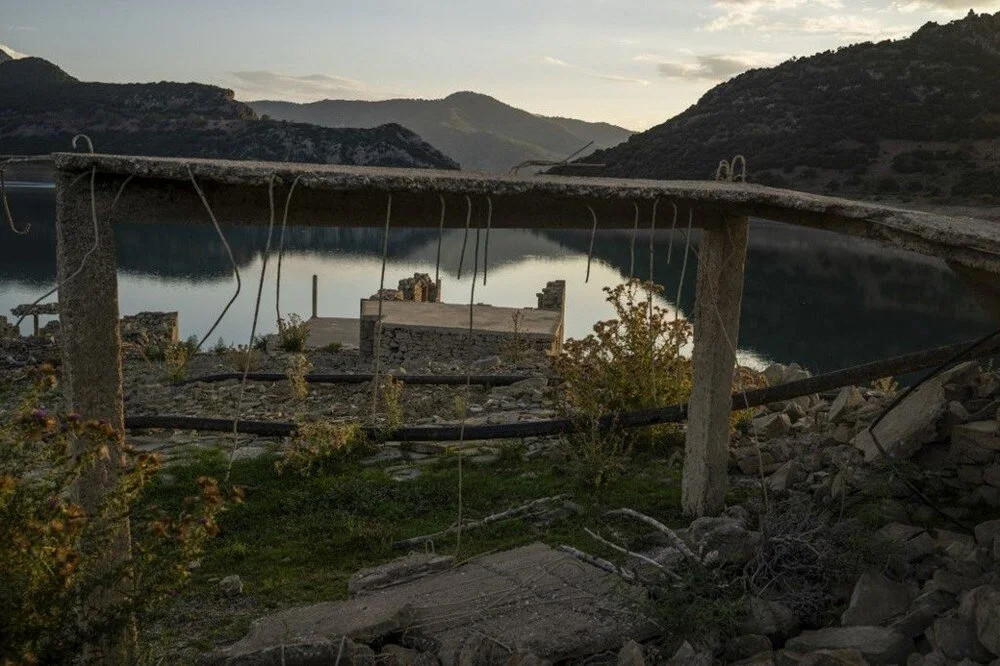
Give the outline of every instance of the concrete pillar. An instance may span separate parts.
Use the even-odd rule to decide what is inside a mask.
[[[313,319],[317,318],[317,311],[318,289],[318,277],[315,273],[312,277],[312,317]]]
[[[729,421],[744,272],[749,226],[748,217],[729,217],[708,223],[702,233],[700,245],[694,316],[693,387],[689,403],[682,488],[682,506],[686,514],[695,517],[718,514],[724,507],[727,484]]]
[[[60,313],[60,335],[62,350],[61,383],[69,410],[79,413],[84,419],[107,420],[117,434],[115,441],[109,443],[109,456],[99,460],[81,476],[74,491],[75,499],[89,512],[98,505],[115,482],[124,439],[123,386],[115,253],[113,235],[108,212],[108,201],[99,191],[97,200],[99,245],[87,258],[82,271],[63,285],[58,294]],[[56,191],[57,219],[57,275],[61,283],[78,270],[84,258],[94,245],[94,225],[90,199],[89,174],[70,187],[71,176],[57,172]],[[130,649],[134,635],[130,629],[100,645],[87,646],[90,657],[103,663],[113,663]],[[130,532],[129,523],[125,518],[106,552],[106,567],[115,567],[129,557]],[[112,590],[98,591],[93,603],[101,605],[117,593]]]

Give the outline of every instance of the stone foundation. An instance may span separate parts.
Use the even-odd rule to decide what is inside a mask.
[[[492,356],[507,356],[512,345],[518,344],[520,354],[524,357],[542,358],[553,351],[557,344],[553,336],[536,334],[519,334],[474,330],[470,346],[468,331],[459,329],[431,328],[387,324],[383,327],[380,354],[382,362],[391,365],[404,365],[410,359],[424,359],[442,361],[471,361]],[[374,329],[375,319],[371,319],[368,326],[371,337],[367,349],[367,357],[371,358],[374,354]],[[364,351],[366,342],[363,335],[361,343]],[[366,329],[362,320],[362,332]]]

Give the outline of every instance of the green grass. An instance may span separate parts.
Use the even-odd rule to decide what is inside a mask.
[[[345,598],[347,578],[360,568],[380,563],[407,553],[393,547],[393,541],[443,530],[456,522],[458,501],[458,458],[448,455],[423,468],[420,478],[402,483],[391,480],[381,468],[353,468],[340,473],[309,478],[275,475],[273,457],[235,463],[231,482],[246,487],[246,502],[229,510],[220,520],[221,534],[210,543],[190,581],[173,606],[154,618],[153,642],[172,652],[177,640],[200,651],[243,635],[251,618],[289,605]],[[579,485],[552,461],[521,462],[516,455],[502,455],[498,464],[480,468],[464,462],[462,495],[465,520],[478,518],[546,496],[565,493],[585,511],[541,531],[525,520],[510,520],[463,533],[459,560],[540,540],[554,546],[568,544],[613,560],[615,554],[602,548],[583,532],[583,527],[601,526],[601,515],[610,508],[630,507],[649,514],[671,525],[681,525],[679,471],[662,460],[646,460],[632,465],[620,480],[597,493]],[[169,468],[170,483],[155,481],[147,493],[148,501],[166,509],[179,508],[201,474],[223,478],[227,464],[220,454],[206,454],[195,463]],[[245,598],[238,601],[221,599],[214,589],[218,578],[237,573],[244,580]],[[434,542],[437,553],[456,554],[454,537]]]

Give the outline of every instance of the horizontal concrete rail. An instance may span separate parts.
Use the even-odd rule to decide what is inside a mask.
[[[721,216],[752,216],[882,241],[1000,276],[1000,225],[976,218],[952,217],[748,184],[701,181],[666,181],[548,176],[506,176],[470,172],[122,156],[60,153],[53,156],[63,188],[80,175],[97,168],[97,188],[105,209],[125,178],[132,176],[118,204],[115,220],[158,222],[209,221],[189,182],[188,166],[195,174],[221,220],[232,223],[266,225],[269,218],[267,186],[273,176],[278,216],[292,180],[300,179],[290,210],[289,223],[340,226],[383,225],[387,194],[393,194],[393,226],[437,227],[440,217],[440,195],[446,199],[446,227],[464,227],[467,194],[474,205],[473,225],[485,221],[486,195],[493,200],[493,227],[522,228],[591,228],[587,204],[597,212],[599,228],[632,228],[635,202],[642,206],[641,227],[649,227],[651,202],[660,199],[658,229],[672,224],[671,201],[681,208],[680,224],[685,222],[688,208],[694,208],[696,227]],[[81,195],[90,184],[87,177],[75,181],[75,199],[81,205],[90,205]]]

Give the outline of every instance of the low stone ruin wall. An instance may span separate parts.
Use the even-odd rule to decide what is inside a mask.
[[[471,342],[471,354],[468,330],[386,324],[383,328],[380,352],[381,361],[390,365],[400,365],[414,359],[437,361],[470,361],[492,356],[511,356],[518,354],[524,357],[544,358],[545,354],[557,351],[558,339],[550,334],[515,334],[508,332],[474,331]],[[362,335],[360,345],[362,355],[370,358],[374,356],[375,319],[362,319],[361,324]]]

